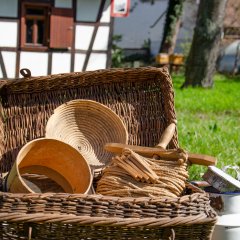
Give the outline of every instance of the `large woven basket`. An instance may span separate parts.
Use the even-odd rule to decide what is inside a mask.
[[[171,79],[167,69],[150,68],[122,69],[114,69],[28,78],[9,81],[2,81],[0,85],[1,108],[0,129],[0,170],[2,174],[10,170],[21,147],[31,140],[44,136],[47,122],[54,110],[63,103],[76,99],[89,99],[102,103],[114,111],[122,120],[127,127],[128,135],[128,144],[134,145],[151,146],[157,145],[161,136],[168,125],[177,121],[174,106],[174,96]],[[197,189],[192,192],[186,192],[183,197],[168,199],[170,198],[123,198],[105,197],[97,195],[47,194],[22,194],[0,193],[0,239],[193,239],[210,239],[214,224],[216,220],[216,216],[209,204],[208,196]],[[171,148],[178,148],[177,131],[167,147]]]

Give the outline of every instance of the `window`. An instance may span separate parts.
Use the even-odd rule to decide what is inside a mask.
[[[111,5],[111,16],[114,17],[127,17],[129,15],[130,1],[131,0],[112,0]]]
[[[22,6],[21,33],[21,46],[24,47],[37,47],[48,46],[49,38],[49,12],[50,10],[48,5],[33,5],[23,4]]]
[[[21,47],[30,49],[45,48],[68,49],[72,47],[73,29],[73,9],[65,8],[59,8],[51,7],[50,5],[41,3],[29,3],[24,2],[22,5],[21,30]]]

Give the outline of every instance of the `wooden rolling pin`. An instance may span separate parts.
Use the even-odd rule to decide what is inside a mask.
[[[162,134],[159,142],[156,147],[157,147],[161,148],[166,149],[167,146],[171,140],[174,134],[176,127],[176,122],[177,124],[176,120],[175,122],[168,125]]]
[[[158,156],[163,158],[175,160],[179,157],[179,153],[177,149],[173,149],[167,150],[161,148],[155,147],[147,147],[131,145],[124,144],[118,143],[107,143],[104,148],[108,151],[114,153],[121,154],[123,149],[126,148],[130,149],[139,154],[146,157],[153,157],[154,155],[158,155]],[[188,153],[188,159],[190,163],[195,164],[207,166],[212,165],[216,165],[217,161],[217,159],[211,156],[200,154]]]

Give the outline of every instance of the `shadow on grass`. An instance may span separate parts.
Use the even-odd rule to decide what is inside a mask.
[[[240,83],[240,75],[232,75],[222,74],[216,73],[214,77],[214,82],[219,82],[226,83],[233,82]],[[181,88],[181,87],[185,80],[185,77],[183,73],[181,74],[174,74],[173,72],[172,76],[173,82],[175,88],[181,89],[183,90],[187,88]],[[196,88],[202,88],[200,87],[193,87]],[[207,89],[209,89],[208,87]],[[211,91],[211,88],[210,89]]]
[[[218,76],[224,79],[221,81],[223,81],[230,82],[228,81],[236,82],[240,83],[240,75],[236,75],[224,74],[219,75],[219,74],[215,77],[218,78]]]

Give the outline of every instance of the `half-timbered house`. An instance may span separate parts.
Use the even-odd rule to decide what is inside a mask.
[[[23,68],[29,68],[34,76],[80,71],[108,68],[111,63],[111,48],[112,30],[113,26],[110,14],[110,0],[43,0],[39,1],[35,0],[0,0],[0,79],[15,78],[19,77],[19,70]]]

